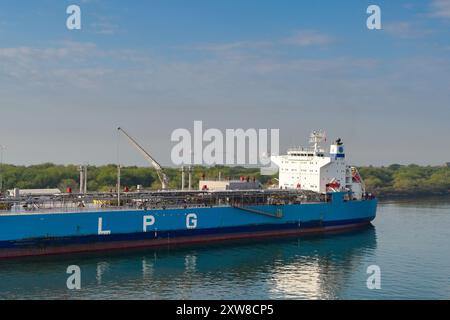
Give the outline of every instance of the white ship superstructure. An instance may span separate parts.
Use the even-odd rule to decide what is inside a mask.
[[[279,168],[279,188],[284,189],[296,189],[309,190],[321,193],[329,192],[351,191],[354,199],[361,199],[365,191],[364,184],[356,168],[347,165],[345,157],[345,148],[342,140],[338,139],[330,145],[330,151],[327,155],[325,151],[319,144],[326,140],[324,131],[314,131],[310,137],[311,147],[304,148],[300,147],[289,149],[286,155],[272,156],[271,159]]]

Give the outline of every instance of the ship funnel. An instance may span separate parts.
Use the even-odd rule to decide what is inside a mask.
[[[330,153],[331,157],[336,158],[334,159],[341,158],[345,158],[345,150],[344,145],[342,141],[342,139],[338,138],[330,147]]]

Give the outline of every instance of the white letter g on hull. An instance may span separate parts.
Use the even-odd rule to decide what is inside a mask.
[[[192,214],[188,214],[186,217],[186,225],[187,229],[196,229],[197,227],[197,215],[193,213]]]

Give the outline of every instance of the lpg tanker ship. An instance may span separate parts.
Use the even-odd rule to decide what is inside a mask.
[[[376,216],[377,200],[365,191],[364,184],[356,168],[346,165],[344,145],[341,138],[332,143],[328,154],[319,146],[324,139],[323,132],[313,132],[311,136],[312,147],[289,149],[286,155],[271,157],[279,169],[278,186],[264,190],[257,182],[248,179],[211,181],[200,180],[198,190],[170,190],[115,193],[81,193],[28,194],[15,190],[0,199],[0,258],[6,258],[108,250],[123,250],[127,249],[256,238],[307,235],[339,232],[367,227]],[[156,168],[163,187],[167,185],[167,179],[158,163],[127,134],[122,130],[133,145],[141,151]]]

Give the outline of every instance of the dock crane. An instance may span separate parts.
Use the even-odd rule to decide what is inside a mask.
[[[169,180],[166,174],[164,173],[162,168],[160,164],[142,147],[124,130],[120,127],[119,126],[118,131],[122,133],[129,141],[144,157],[155,169],[162,186],[163,191],[164,190],[168,189]]]

